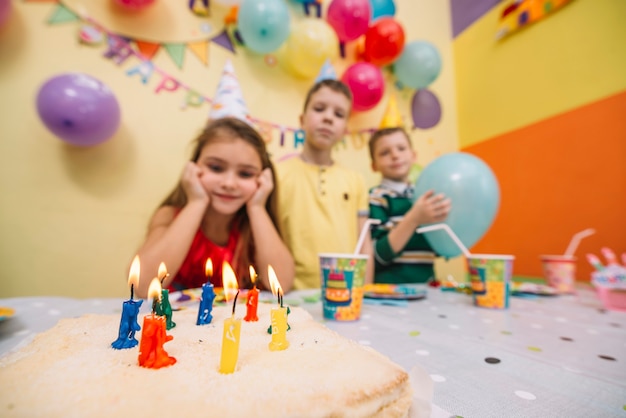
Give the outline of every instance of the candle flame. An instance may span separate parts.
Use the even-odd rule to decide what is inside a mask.
[[[168,274],[167,269],[164,262],[161,262],[158,269],[158,277],[161,281],[166,278]]]
[[[208,258],[205,265],[205,273],[208,278],[211,278],[213,274],[213,266],[211,258]]]
[[[224,260],[222,268],[222,276],[225,299],[229,302],[234,299],[238,291],[238,286],[237,279],[233,270],[230,264]]]
[[[274,270],[272,266],[268,264],[268,276],[272,293],[274,296],[278,296],[282,295],[282,289],[279,282]]]
[[[253,266],[251,265],[249,266],[250,278],[253,285],[257,282],[256,281],[257,275],[255,270]]]
[[[138,255],[136,255],[132,261],[129,273],[128,284],[130,288],[132,286],[137,287],[139,281],[140,271],[140,260]]]
[[[158,299],[160,302],[161,298],[161,283],[159,279],[157,278],[153,278],[149,286],[148,291],[148,298]]]

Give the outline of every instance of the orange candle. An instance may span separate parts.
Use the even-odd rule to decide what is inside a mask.
[[[224,290],[224,294],[227,302],[233,299],[232,317],[224,320],[222,344],[219,372],[223,374],[229,374],[235,371],[238,358],[240,339],[241,319],[235,319],[235,311],[237,298],[239,291],[236,277],[234,272],[229,263],[225,261],[222,268],[222,274]]]
[[[278,299],[278,307],[271,310],[271,333],[272,337],[268,347],[272,351],[278,351],[287,349],[289,346],[286,336],[287,326],[287,308],[282,306],[282,289],[272,267],[268,265],[268,276],[272,292]]]
[[[250,322],[254,322],[258,321],[257,311],[258,303],[258,298],[259,292],[256,286],[256,273],[252,265],[249,268],[250,272],[250,276],[253,286],[248,292],[246,304],[247,312],[243,320]]]
[[[176,363],[176,359],[172,357],[163,349],[163,345],[174,338],[166,334],[166,316],[155,315],[155,309],[161,296],[161,287],[159,279],[154,278],[149,286],[148,297],[154,297],[153,307],[151,314],[146,315],[144,318],[138,357],[139,365],[143,367],[156,369],[172,365]]]

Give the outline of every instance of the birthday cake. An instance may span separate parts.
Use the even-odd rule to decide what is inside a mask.
[[[211,324],[196,326],[197,311],[191,308],[175,312],[172,319],[177,325],[166,333],[174,338],[162,347],[177,361],[173,365],[157,369],[140,367],[138,363],[138,347],[119,350],[110,347],[118,332],[119,315],[90,315],[62,320],[53,328],[36,336],[27,346],[0,358],[0,417],[44,416],[49,417],[155,416],[215,417],[408,417],[413,394],[408,374],[399,366],[378,352],[341,336],[317,322],[303,308],[292,308],[288,316],[287,349],[272,352],[268,347],[272,337],[268,332],[271,305],[259,304],[257,322],[242,322],[238,360],[234,373],[223,374],[219,372],[224,320],[231,318],[232,310],[226,307],[213,307]]]

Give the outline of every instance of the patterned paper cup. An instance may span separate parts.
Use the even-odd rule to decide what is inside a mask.
[[[364,291],[365,272],[368,256],[357,254],[319,253],[320,266],[322,301],[324,318],[339,321],[351,321],[358,320],[360,316]]]
[[[558,255],[542,255],[541,259],[544,275],[549,286],[554,288],[560,293],[574,293],[576,266],[576,256]]]
[[[481,307],[499,309],[505,309],[509,307],[510,286],[514,256],[510,255],[492,254],[473,254],[467,258],[470,281],[473,293],[474,305]]]

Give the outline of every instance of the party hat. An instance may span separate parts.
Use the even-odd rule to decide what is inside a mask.
[[[328,59],[327,59],[322,66],[318,75],[316,79],[315,78],[315,83],[317,83],[323,80],[328,79],[337,79],[337,76],[335,70],[331,64],[330,60]]]
[[[387,128],[402,127],[404,126],[403,120],[398,108],[396,97],[393,93],[389,99],[386,110],[379,127],[381,129]]]
[[[249,113],[243,97],[239,83],[230,60],[227,60],[223,69],[221,78],[219,82],[215,96],[213,99],[209,115],[209,119],[217,119],[228,116],[238,118],[249,123]]]

